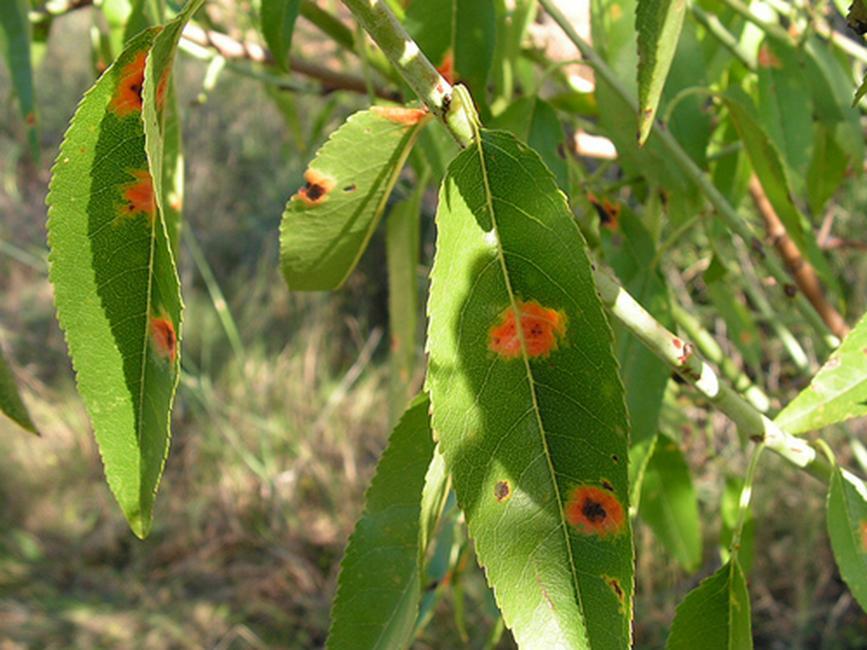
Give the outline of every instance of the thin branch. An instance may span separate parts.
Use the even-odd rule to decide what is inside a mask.
[[[184,28],[183,39],[198,46],[211,48],[227,59],[243,59],[269,66],[275,65],[274,57],[268,49],[256,43],[239,41],[223,33],[206,29],[191,23]],[[367,94],[367,86],[362,78],[335,71],[327,67],[314,64],[292,56],[290,60],[290,67],[293,71],[321,82],[324,91],[346,90],[362,94]],[[375,96],[395,102],[400,99],[399,93],[374,85]]]
[[[749,180],[749,192],[764,222],[768,237],[779,253],[797,286],[810,302],[832,332],[841,339],[849,332],[849,328],[842,316],[827,300],[814,268],[802,255],[796,244],[792,241],[757,177],[754,173]]]

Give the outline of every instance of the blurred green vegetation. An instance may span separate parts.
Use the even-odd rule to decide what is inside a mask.
[[[261,84],[227,72],[201,102],[205,64],[184,56],[177,75],[184,116],[187,181],[185,215],[188,232],[180,266],[185,296],[184,373],[174,416],[174,439],[156,510],[153,535],[143,543],[133,537],[109,493],[56,321],[46,271],[43,206],[50,166],[73,108],[91,80],[87,11],[56,20],[46,59],[37,74],[43,153],[39,167],[30,161],[6,69],[0,71],[0,340],[13,362],[42,438],[36,439],[0,419],[0,648],[309,648],[323,645],[341,551],[362,506],[364,490],[388,432],[386,303],[382,237],[378,235],[347,287],[332,295],[288,293],[277,268],[277,228],[284,201],[300,184],[306,162],[323,138],[366,99],[355,95],[295,96],[293,121],[287,122]],[[854,648],[867,646],[867,621],[837,576],[824,528],[822,489],[810,479],[768,456],[755,498],[756,554],[750,581],[757,648]],[[680,400],[682,435],[705,517],[703,569],[698,576],[686,576],[639,522],[636,529],[637,563],[636,648],[661,648],[677,601],[718,563],[718,513],[726,476],[743,472],[744,458],[726,421]],[[460,579],[453,578],[417,648],[484,647],[495,621],[485,583],[470,557]],[[867,263],[863,255],[842,252],[835,263],[850,291],[852,314],[865,310]],[[839,203],[840,220],[858,239],[867,192],[859,182]],[[190,233],[202,250],[215,280],[209,287],[190,253]],[[240,333],[240,345],[232,347],[220,315],[231,314]],[[513,647],[507,633],[497,647]],[[429,235],[422,262],[430,262]],[[226,304],[213,297],[218,286]]]

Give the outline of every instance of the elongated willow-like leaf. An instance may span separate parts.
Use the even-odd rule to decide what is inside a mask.
[[[698,504],[688,465],[676,441],[660,433],[643,478],[639,513],[642,519],[650,526],[657,537],[685,570],[692,571],[698,568],[702,557],[702,543]]]
[[[294,27],[300,8],[301,0],[262,0],[261,7],[261,25],[262,33],[277,63],[285,70],[289,71],[289,55]]]
[[[810,385],[805,389],[775,418],[775,422],[790,433],[799,433],[823,427],[867,414],[867,373],[865,369],[867,358],[867,314],[865,314],[811,381]]]
[[[3,0],[0,4],[0,42],[18,99],[22,116],[27,127],[28,139],[34,158],[39,158],[39,148],[31,54],[31,30],[29,18],[29,0]]]
[[[417,359],[418,319],[418,292],[417,272],[419,261],[420,239],[420,215],[422,200],[427,185],[426,178],[419,180],[411,195],[406,199],[394,205],[388,217],[386,239],[386,250],[388,270],[388,284],[390,347],[390,405],[393,423],[403,411],[412,391],[416,390],[413,379]]]
[[[13,421],[26,430],[39,435],[37,430],[24,403],[21,398],[11,369],[8,365],[1,349],[0,352],[0,410]]]
[[[687,595],[678,607],[666,646],[667,650],[694,650],[698,648],[709,650],[748,650],[753,647],[751,627],[750,604],[745,578],[735,557]]]
[[[70,125],[54,169],[48,201],[51,274],[60,324],[65,332],[80,391],[89,413],[105,467],[106,478],[134,533],[144,538],[149,532],[155,495],[169,447],[169,418],[179,371],[179,330],[182,310],[178,277],[161,213],[161,146],[156,124],[160,121],[172,60],[165,52],[173,52],[184,23],[202,0],[194,0],[180,16],[165,27],[147,30],[132,40],[116,61],[87,93]],[[146,151],[144,110],[150,117]]]
[[[310,164],[304,176],[306,184],[288,202],[280,226],[281,256],[283,272],[290,290],[329,290],[339,287],[357,264],[376,226],[402,167],[427,117],[423,109],[392,107],[375,107],[352,115],[329,139]]]
[[[442,186],[437,216],[438,236],[429,303],[429,378],[434,426],[480,561],[493,588],[505,622],[522,648],[624,648],[629,645],[633,576],[631,534],[628,518],[627,455],[628,427],[622,388],[612,349],[612,335],[598,299],[584,243],[562,193],[537,154],[508,133],[483,131],[476,141],[453,161]]]
[[[867,612],[867,490],[861,481],[844,470],[838,469],[834,470],[829,489],[827,507],[827,526],[835,559],[841,575],[861,607]]]
[[[327,647],[332,650],[348,649],[385,650],[407,647],[412,638],[421,597],[420,541],[422,534],[422,494],[426,475],[434,453],[434,444],[429,421],[429,400],[425,394],[413,401],[393,432],[366,496],[365,511],[357,523],[342,561]]]
[[[643,144],[650,133],[668,73],[676,52],[687,4],[686,0],[638,0],[636,14],[636,24],[638,51],[639,143]]]

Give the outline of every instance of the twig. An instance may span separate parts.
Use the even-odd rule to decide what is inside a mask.
[[[655,128],[657,143],[663,148],[688,179],[700,189],[706,200],[710,203],[729,229],[734,233],[748,246],[759,241],[750,225],[746,222],[706,175],[696,164],[671,133],[666,128]],[[540,3],[579,50],[588,63],[594,68],[597,78],[608,85],[637,115],[639,110],[637,100],[594,49],[579,36],[557,7],[553,0],[539,0]],[[829,331],[825,323],[802,294],[793,298],[795,305],[807,321],[820,336],[821,343],[832,349],[839,345],[839,339]],[[787,271],[775,260],[769,257],[763,257],[764,266],[782,287],[790,280]],[[760,243],[756,254],[762,255]]]
[[[757,177],[754,173],[749,180],[749,191],[764,222],[767,234],[771,242],[776,248],[790,272],[795,283],[812,305],[832,332],[841,339],[849,332],[849,328],[840,313],[827,300],[814,268],[802,255],[796,244],[792,241]]]
[[[183,39],[198,46],[212,48],[226,59],[243,59],[269,66],[274,65],[274,58],[270,51],[257,43],[238,41],[227,35],[213,30],[207,30],[198,25],[190,23],[184,28]],[[319,81],[326,92],[337,90],[346,90],[362,94],[368,93],[364,79],[336,71],[292,56],[289,67],[294,71]],[[383,99],[394,101],[399,99],[399,93],[375,86],[374,90],[377,96]]]

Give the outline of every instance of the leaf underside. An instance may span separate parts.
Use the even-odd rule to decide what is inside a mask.
[[[330,290],[340,286],[356,265],[376,227],[390,193],[417,136],[426,120],[419,109],[387,108],[375,107],[353,115],[334,133],[319,151],[305,174],[306,186],[290,198],[283,215],[280,231],[282,269],[290,290]]]
[[[429,302],[429,377],[434,429],[449,467],[459,504],[465,514],[476,551],[509,628],[522,648],[624,648],[629,645],[633,577],[631,535],[628,519],[627,454],[628,427],[621,385],[612,351],[611,332],[600,305],[582,239],[563,196],[539,156],[508,133],[482,131],[481,139],[454,159],[441,190],[437,217],[438,237]]]
[[[434,447],[429,418],[429,398],[422,394],[410,405],[391,435],[365,499],[365,511],[357,523],[342,561],[327,647],[332,650],[363,648],[387,650],[406,647],[412,639],[422,591],[419,547],[422,527],[422,492],[427,471],[433,457]]]
[[[193,0],[179,17],[164,27],[150,29],[135,37],[108,70],[85,95],[68,129],[53,171],[48,199],[49,211],[48,234],[52,280],[58,316],[76,372],[78,388],[90,416],[110,487],[136,536],[146,537],[150,529],[155,494],[168,452],[170,437],[169,419],[179,371],[179,338],[182,308],[179,281],[162,214],[162,119],[174,55],[183,26],[202,1]]]
[[[810,385],[791,401],[775,419],[775,423],[790,433],[800,433],[816,429],[857,417],[867,415],[867,351],[867,314],[865,314],[811,381]]]
[[[861,481],[844,470],[836,469],[832,477],[827,502],[827,526],[835,559],[841,575],[855,598],[863,610],[867,612],[867,490]]]

